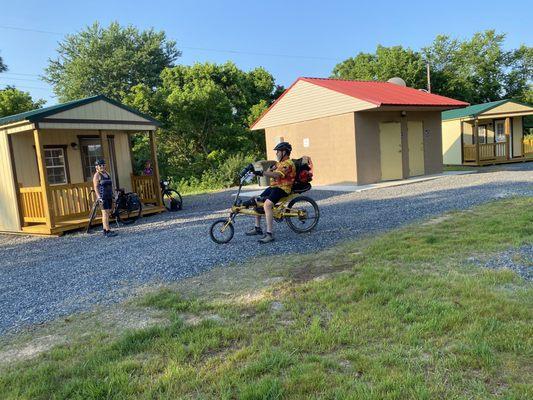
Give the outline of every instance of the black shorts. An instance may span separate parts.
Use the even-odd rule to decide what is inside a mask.
[[[103,210],[111,210],[112,208],[113,198],[111,197],[103,197],[102,200],[101,206]]]
[[[277,204],[280,200],[288,195],[284,190],[278,187],[270,187],[263,191],[263,193],[259,196],[263,199],[269,199],[272,203]]]

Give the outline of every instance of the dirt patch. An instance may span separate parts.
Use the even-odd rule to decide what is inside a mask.
[[[421,224],[422,226],[435,225],[447,220],[451,218],[451,215],[443,215],[438,217],[430,219],[427,221]]]
[[[47,336],[38,337],[19,347],[14,347],[0,352],[0,364],[7,364],[32,359],[44,352],[49,350],[55,346],[66,343],[67,340],[65,336],[53,335],[45,335]]]
[[[317,280],[324,280],[328,278],[330,274],[337,272],[343,271],[353,267],[354,263],[346,263],[338,265],[329,264],[331,265],[313,264],[307,264],[293,268],[289,271],[289,277],[293,282],[297,283],[301,283],[313,280],[319,277],[324,277]]]
[[[102,308],[94,312],[68,317],[40,327],[36,329],[11,338],[13,340],[5,339],[1,342],[0,359],[0,367],[14,363],[33,359],[59,345],[77,342],[97,331],[101,331],[118,335],[127,330],[134,329],[142,329],[157,325],[166,325],[170,323],[168,319],[163,317],[159,311],[148,308],[136,308],[121,306]]]

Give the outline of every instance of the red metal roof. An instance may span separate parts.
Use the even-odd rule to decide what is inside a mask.
[[[461,108],[469,105],[469,103],[411,88],[397,85],[389,82],[344,80],[327,78],[322,78],[300,77],[273,102],[251,126],[252,130],[264,116],[300,81],[305,81],[340,93],[381,106],[427,106],[451,108]]]
[[[379,106],[387,105],[410,106],[462,107],[470,105],[468,103],[442,96],[407,87],[400,86],[389,82],[371,81],[356,81],[321,78],[309,78],[306,77],[297,79],[304,81],[356,98],[370,102]]]

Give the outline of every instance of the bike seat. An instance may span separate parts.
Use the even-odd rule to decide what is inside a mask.
[[[295,183],[292,188],[290,193],[294,193],[298,194],[303,193],[310,190],[312,186],[311,185],[310,183]]]

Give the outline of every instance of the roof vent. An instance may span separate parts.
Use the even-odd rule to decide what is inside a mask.
[[[394,77],[390,79],[387,82],[395,84],[401,86],[405,87],[407,86],[405,81],[401,78],[399,77]]]

